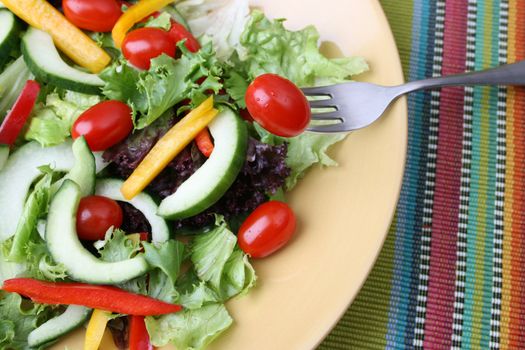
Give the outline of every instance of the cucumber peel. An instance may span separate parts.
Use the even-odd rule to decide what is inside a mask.
[[[21,46],[24,59],[28,67],[38,79],[57,86],[61,88],[87,94],[101,94],[101,89],[105,83],[97,74],[86,73],[67,64],[61,57],[54,44],[51,36],[46,32],[30,27],[23,37]]]
[[[174,194],[164,199],[159,206],[158,214],[168,219],[177,220],[188,218],[198,214],[209,208],[219,200],[231,186],[237,177],[245,161],[248,141],[248,134],[245,122],[234,112],[230,108],[226,108],[210,123],[209,128],[215,142],[214,151],[206,162],[187,180],[182,184]]]
[[[46,229],[46,241],[49,251],[56,262],[65,266],[68,274],[73,280],[94,284],[118,284],[123,283],[143,275],[149,271],[150,267],[142,254],[129,259],[117,262],[106,262],[97,258],[84,248],[78,237],[76,229],[76,215],[81,197],[81,189],[76,183],[70,180],[65,180],[61,187],[51,202]]]
[[[170,238],[170,231],[165,219],[157,215],[158,205],[149,195],[143,192],[136,196],[131,200],[126,200],[120,190],[124,182],[122,180],[112,179],[103,179],[97,181],[95,193],[97,195],[104,196],[114,200],[128,203],[135,207],[138,210],[142,212],[150,224],[152,229],[152,241],[155,243],[162,243],[168,241]]]

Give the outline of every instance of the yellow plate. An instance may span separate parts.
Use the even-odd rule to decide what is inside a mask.
[[[351,134],[345,143],[334,150],[333,154],[340,164],[340,168],[313,169],[290,196],[291,204],[300,220],[297,235],[287,248],[273,257],[254,263],[260,279],[257,288],[248,295],[231,302],[228,306],[235,320],[234,326],[211,346],[211,350],[305,350],[314,348],[327,334],[346,310],[365,280],[381,248],[394,212],[402,180],[407,138],[407,104],[402,99],[380,121],[368,128]],[[287,26],[297,28],[310,24],[316,25],[321,32],[325,48],[333,53],[340,49],[345,55],[362,55],[370,62],[371,72],[358,79],[389,85],[401,83],[403,79],[401,65],[392,35],[378,0],[257,0],[252,3],[261,7],[271,16],[288,18]],[[53,348],[62,350],[66,344],[72,349],[82,349],[82,331]],[[106,337],[102,350],[112,349],[110,338]]]

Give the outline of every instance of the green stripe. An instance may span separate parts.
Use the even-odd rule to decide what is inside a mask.
[[[467,277],[463,343],[463,349],[489,349],[490,320],[492,289],[492,251],[493,235],[495,176],[497,127],[496,123],[497,95],[497,88],[476,88],[473,130],[473,154],[471,186],[471,195],[469,213],[469,235],[467,263]],[[498,61],[497,50],[497,24],[494,20],[499,14],[496,1],[488,0],[480,4],[478,11],[478,28],[476,40],[476,70],[482,69],[497,65]]]
[[[413,9],[414,1],[412,0],[403,0],[401,4],[399,0],[380,0],[381,3],[390,23],[400,54],[403,66],[403,70],[407,75],[409,71],[410,56],[412,44],[412,27],[414,8]]]

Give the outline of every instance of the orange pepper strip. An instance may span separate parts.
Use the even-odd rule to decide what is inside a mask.
[[[205,129],[202,131],[196,136],[195,141],[198,148],[203,155],[208,158],[210,157],[214,149],[214,145],[210,134],[208,130],[209,129]]]

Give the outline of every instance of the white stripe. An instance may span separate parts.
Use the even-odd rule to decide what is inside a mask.
[[[497,283],[501,284],[502,280],[502,259],[500,258],[503,254],[502,248],[503,244],[504,224],[504,200],[505,186],[504,175],[506,166],[497,164],[496,169],[496,196],[494,219],[494,234],[493,281],[491,314],[490,335],[491,340],[489,346],[491,350],[495,350],[500,349],[501,287],[494,285]],[[506,160],[505,153],[506,155],[506,110],[507,90],[501,87],[498,93],[497,116],[498,120],[497,124],[498,128],[497,135],[497,161],[505,164]],[[507,64],[507,46],[508,14],[508,0],[501,0],[500,5],[500,16],[501,20],[500,24],[499,43],[499,64]]]

